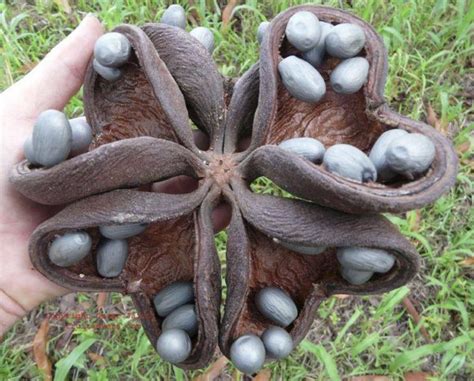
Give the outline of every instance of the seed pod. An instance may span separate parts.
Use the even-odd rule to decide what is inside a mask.
[[[111,82],[118,80],[121,76],[122,75],[122,71],[121,70],[116,68],[108,67],[101,65],[95,58],[93,61],[93,67],[96,72],[103,78],[108,81]]]
[[[337,65],[330,75],[330,80],[332,88],[338,93],[347,94],[353,94],[360,90],[363,86],[366,83],[369,69],[369,63],[364,57],[356,57],[354,58],[346,59]]]
[[[320,74],[315,68],[305,61],[295,56],[289,56],[281,61],[278,65],[279,72],[284,86],[292,96],[302,101],[310,103],[316,103],[323,97],[326,91],[326,86],[324,80]]]
[[[260,24],[257,31],[257,39],[259,44],[263,43],[262,42],[267,29],[270,23],[271,22],[265,21],[261,23]]]
[[[34,165],[38,164],[35,159],[34,154],[32,140],[32,136],[29,136],[25,141],[23,147],[24,151],[24,155],[27,160],[32,164]]]
[[[295,252],[306,255],[316,255],[320,254],[326,250],[326,247],[314,246],[315,247],[301,245],[287,242],[278,240],[276,240],[277,243]]]
[[[178,329],[171,329],[166,331],[162,332],[157,341],[156,348],[157,352],[162,359],[169,362],[173,364],[178,364],[184,361],[189,357],[192,348],[191,339],[185,331]]]
[[[435,147],[432,141],[427,137],[421,134],[415,133],[404,135],[393,140],[388,147],[386,157],[387,165],[395,172],[401,174],[410,179],[426,171],[431,165],[435,157]]]
[[[337,249],[337,257],[342,266],[348,268],[361,271],[367,271],[383,273],[387,272],[393,267],[395,260],[393,255],[384,250],[372,248],[358,247],[346,247]]]
[[[209,29],[204,27],[197,27],[190,31],[190,35],[197,39],[208,51],[210,55],[212,55],[214,48],[214,36],[213,32]]]
[[[236,368],[242,372],[249,375],[256,373],[262,368],[265,360],[265,348],[260,338],[252,334],[248,334],[240,337],[231,345],[230,354],[231,359]]]
[[[107,240],[102,241],[97,250],[96,260],[97,264],[97,269],[100,275],[109,278],[118,276],[122,271],[125,265],[128,255],[128,245],[126,240]]]
[[[349,268],[343,267],[341,267],[341,276],[348,282],[354,285],[360,285],[366,282],[372,277],[373,273],[374,272],[368,271],[361,271]]]
[[[347,144],[337,144],[327,149],[323,159],[323,166],[330,172],[360,182],[375,181],[377,177],[377,173],[373,164],[367,156],[367,155],[355,147]]]
[[[94,49],[94,58],[100,65],[111,68],[118,68],[127,62],[131,54],[131,45],[128,39],[123,34],[115,32],[111,32],[103,35],[96,41]]]
[[[267,318],[279,325],[285,327],[291,324],[296,318],[298,314],[298,309],[290,296],[280,289],[275,287],[267,287],[262,289],[257,293],[255,301],[258,310]]]
[[[38,163],[44,166],[49,167],[58,164],[67,159],[71,148],[72,140],[72,134],[71,127],[67,118],[62,112],[55,110],[47,110],[40,114],[33,128],[32,142],[33,146],[33,156]]]
[[[287,40],[297,49],[304,52],[310,50],[320,41],[321,31],[318,18],[313,13],[305,11],[300,11],[291,16],[287,24],[285,32]]]
[[[335,26],[326,38],[326,50],[331,56],[344,59],[353,57],[361,51],[365,44],[366,39],[364,31],[358,25],[347,23],[342,23]]]
[[[168,7],[163,14],[160,21],[161,23],[177,27],[185,30],[186,24],[186,17],[184,8],[180,5],[174,4]]]
[[[48,252],[49,259],[56,265],[62,267],[70,266],[80,261],[89,254],[92,246],[92,240],[89,234],[82,231],[67,233],[57,238],[52,242]]]
[[[187,304],[178,308],[169,314],[164,320],[162,324],[162,329],[163,331],[175,328],[183,330],[187,332],[190,337],[195,336],[198,330],[198,322],[194,304]]]
[[[99,229],[101,234],[105,237],[111,239],[125,239],[142,233],[148,226],[148,224],[135,223],[137,224],[108,225],[106,226],[100,226]]]
[[[293,341],[289,333],[284,329],[276,326],[272,326],[267,328],[262,335],[262,340],[268,357],[275,359],[282,359],[286,357],[290,354],[293,349]]]
[[[156,311],[159,316],[164,317],[170,314],[174,310],[179,307],[194,300],[194,295],[193,284],[190,282],[174,282],[161,290],[155,295],[154,299],[154,303]]]
[[[302,56],[304,60],[308,62],[315,67],[320,66],[322,63],[325,55],[326,49],[326,45],[325,41],[327,36],[334,27],[332,24],[324,22],[320,22],[321,34],[320,38],[317,44],[311,49],[305,52],[304,52]]]
[[[286,140],[280,143],[279,147],[287,151],[291,152],[308,160],[314,163],[320,163],[323,158],[325,150],[324,145],[318,140],[313,138],[305,137],[299,138],[294,138]]]
[[[90,126],[87,122],[85,117],[77,117],[79,118],[70,119],[69,122],[71,127],[72,133],[72,145],[70,155],[75,156],[87,152],[93,138],[92,131]]]

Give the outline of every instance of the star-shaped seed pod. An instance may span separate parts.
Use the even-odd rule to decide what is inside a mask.
[[[389,291],[408,282],[418,271],[419,257],[414,248],[385,217],[375,213],[408,211],[434,201],[454,183],[457,161],[450,142],[429,126],[397,114],[386,105],[383,95],[388,59],[381,39],[369,24],[346,12],[326,7],[304,6],[290,9],[276,17],[262,33],[260,61],[238,80],[221,77],[207,49],[182,29],[164,24],[124,25],[114,29],[131,43],[131,55],[118,69],[117,78],[103,78],[90,64],[84,84],[85,113],[94,135],[89,151],[45,169],[25,160],[12,171],[11,180],[21,193],[40,204],[70,204],[35,230],[30,240],[30,256],[35,267],[49,279],[74,291],[118,291],[132,296],[146,333],[162,357],[186,369],[202,368],[211,360],[216,344],[245,373],[254,373],[267,357],[282,358],[305,337],[320,302],[336,293],[364,295]],[[359,90],[340,91],[345,85],[338,73],[331,86],[330,75],[342,59],[327,56],[318,68],[326,88],[323,96],[313,104],[297,99],[284,84],[277,67],[287,56],[304,57],[284,36],[290,17],[304,10],[326,24],[355,24],[365,35],[365,44],[358,54],[369,63],[366,81],[360,81]],[[319,164],[325,149],[345,144],[368,154],[381,134],[393,128],[424,135],[434,144],[434,157],[428,170],[414,178],[399,176],[386,183],[375,182],[377,165],[358,179],[343,177],[327,163]],[[221,277],[210,214],[221,200],[231,205],[232,217],[228,230],[226,276],[227,294],[222,318],[220,314]],[[188,194],[151,193],[146,185],[183,174],[197,179],[198,188]],[[285,198],[254,193],[249,184],[264,175],[295,197]],[[209,148],[200,150],[193,141],[192,124],[209,137]],[[279,143],[304,136],[305,147]],[[71,251],[79,254],[74,264],[66,258]],[[249,148],[239,149],[239,141],[250,139]],[[318,139],[321,144],[311,144],[311,139]],[[321,42],[312,45],[321,51]]]

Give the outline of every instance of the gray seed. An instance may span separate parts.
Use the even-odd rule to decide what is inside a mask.
[[[160,21],[161,23],[177,27],[185,30],[186,24],[186,17],[184,8],[180,5],[176,4],[173,4],[166,9]]]
[[[177,364],[182,362],[186,360],[189,356],[191,352],[192,347],[191,340],[186,332],[182,330],[178,329],[171,329],[164,332],[158,338],[156,346],[157,352],[162,359],[169,362],[173,364]]]
[[[271,22],[265,21],[261,23],[260,24],[257,31],[257,39],[259,44],[263,43],[262,42],[267,29]]]
[[[326,91],[326,86],[324,80],[320,74],[315,68],[305,61],[295,56],[289,56],[281,61],[278,65],[279,72],[283,83],[285,87],[292,96],[302,101],[310,103],[316,103],[323,97]]]
[[[362,28],[354,24],[346,23],[342,23],[335,26],[326,38],[326,50],[331,56],[341,58],[351,58],[358,54],[364,46],[366,41],[365,34]]]
[[[373,273],[374,272],[368,271],[363,271],[355,270],[350,268],[342,267],[341,270],[341,274],[344,279],[348,282],[354,285],[360,285],[366,282],[372,277]]]
[[[324,22],[320,22],[321,32],[321,36],[317,44],[311,49],[303,53],[303,59],[308,62],[315,67],[320,66],[322,63],[325,55],[326,49],[326,45],[325,41],[327,36],[334,27],[332,24]]]
[[[257,293],[255,302],[258,310],[267,318],[279,325],[285,327],[291,324],[296,318],[298,314],[298,309],[290,296],[280,289],[275,287],[267,287],[262,289]]]
[[[305,11],[300,11],[291,16],[286,27],[285,33],[288,40],[295,48],[303,52],[311,49],[320,41],[321,31],[318,18],[313,13]]]
[[[128,255],[128,245],[126,240],[103,240],[100,244],[97,250],[96,260],[97,262],[97,269],[100,275],[109,278],[118,276],[122,271],[125,265]]]
[[[58,164],[67,159],[71,148],[72,140],[72,134],[71,127],[67,118],[62,112],[55,110],[47,110],[40,114],[34,126],[32,138],[33,150],[33,156],[38,163],[44,166],[49,167]]]
[[[286,357],[290,354],[293,349],[293,341],[289,333],[284,329],[276,326],[272,326],[267,328],[262,335],[262,340],[268,357],[275,359],[282,359]]]
[[[87,122],[85,117],[77,117],[79,118],[70,119],[69,122],[71,127],[72,133],[72,145],[70,155],[75,156],[87,152],[93,138],[92,131],[90,126]]]
[[[96,41],[94,49],[94,57],[97,62],[103,66],[113,68],[118,68],[127,62],[131,54],[131,45],[128,39],[123,34],[115,32],[111,32],[103,35]]]
[[[193,284],[190,282],[174,282],[166,287],[159,291],[154,298],[154,304],[158,315],[162,317],[169,315],[172,311],[181,306],[194,300],[194,295]]]
[[[195,336],[198,330],[198,322],[194,304],[187,304],[178,308],[169,314],[164,320],[162,324],[162,330],[164,331],[175,328],[183,330],[187,332],[190,337]]]
[[[377,177],[377,173],[373,164],[367,156],[367,155],[355,147],[347,144],[337,144],[327,149],[323,159],[323,166],[330,172],[360,182],[375,181]]]
[[[388,166],[386,159],[386,152],[388,147],[393,140],[408,133],[407,131],[400,129],[393,129],[387,131],[380,135],[380,136],[375,143],[372,148],[369,157],[375,167],[377,171],[377,177],[379,181],[388,181],[394,177],[395,177],[396,173],[391,170]]]
[[[104,66],[99,63],[95,58],[93,61],[93,67],[96,72],[104,79],[110,82],[113,82],[117,80],[121,77],[122,73],[120,69],[109,67]]]
[[[313,138],[305,137],[299,138],[294,138],[286,140],[280,143],[279,147],[287,151],[291,152],[308,160],[314,163],[320,163],[323,158],[325,150],[324,145],[318,140]]]
[[[360,90],[363,86],[366,83],[369,69],[369,63],[364,57],[356,57],[354,58],[346,59],[337,65],[330,75],[330,80],[332,88],[338,93],[347,94],[353,94]]]
[[[395,262],[395,257],[384,250],[372,248],[356,247],[346,247],[337,249],[337,256],[338,260],[343,267],[361,271],[366,271],[384,273],[390,270],[393,266]]]
[[[427,137],[421,134],[415,133],[404,135],[393,140],[387,149],[386,159],[389,167],[391,169],[395,172],[403,175],[410,179],[426,171],[431,165],[435,157],[435,147],[432,141]]]
[[[265,348],[260,338],[252,334],[248,334],[240,337],[233,343],[230,349],[230,356],[233,363],[237,369],[246,374],[250,375],[259,371],[263,366],[265,359]]]
[[[197,39],[208,51],[210,55],[212,55],[214,48],[214,36],[213,32],[209,29],[204,27],[197,27],[190,31],[190,35]]]
[[[58,266],[63,267],[70,266],[80,261],[89,254],[92,246],[92,240],[89,234],[85,232],[79,231],[77,232],[67,233],[57,238],[52,242],[48,252],[49,259]]]
[[[30,136],[25,140],[23,148],[24,150],[24,155],[27,160],[32,164],[38,164],[35,159],[34,155],[32,139],[32,136]]]
[[[111,239],[125,239],[142,233],[149,225],[144,223],[143,224],[137,223],[135,224],[128,224],[116,225],[100,226],[99,229],[101,234],[105,237]]]
[[[279,241],[279,244],[291,250],[301,254],[308,255],[316,255],[320,254],[326,250],[326,247],[315,247],[300,245],[292,243],[281,241]]]

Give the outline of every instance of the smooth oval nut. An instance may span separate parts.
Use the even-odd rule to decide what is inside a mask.
[[[320,38],[317,44],[311,49],[307,51],[302,54],[303,59],[308,62],[315,67],[317,67],[321,65],[325,56],[326,50],[326,37],[334,27],[332,24],[324,22],[320,22],[321,34]]]
[[[319,20],[313,13],[305,11],[300,11],[291,16],[287,24],[285,32],[287,40],[297,49],[304,52],[313,48],[319,42],[321,35],[321,29],[319,24]]]
[[[326,170],[344,177],[360,182],[375,181],[377,178],[376,170],[373,164],[365,153],[353,146],[346,144],[336,144],[326,150],[323,160],[323,164]]]
[[[293,349],[294,344],[291,335],[284,329],[280,327],[272,326],[265,330],[261,337],[266,351],[267,356],[274,359],[282,359],[286,357],[290,354]]]
[[[121,70],[117,68],[108,67],[101,65],[95,58],[93,61],[93,67],[96,72],[104,79],[110,82],[113,82],[117,80],[122,76],[122,72]]]
[[[96,41],[94,49],[94,58],[100,65],[111,68],[117,68],[123,65],[129,60],[131,53],[131,45],[128,39],[123,34],[116,32],[111,32],[103,35]]]
[[[105,239],[98,245],[96,257],[97,269],[100,275],[107,278],[116,277],[123,271],[128,255],[128,245],[126,240],[113,240]]]
[[[38,164],[34,156],[34,153],[32,140],[32,136],[29,136],[25,141],[23,146],[24,154],[25,158],[32,164],[34,165]]]
[[[176,309],[167,316],[164,320],[162,324],[162,330],[164,331],[175,328],[184,330],[191,337],[195,336],[198,330],[198,322],[194,304],[186,304]]]
[[[326,86],[324,80],[318,71],[311,65],[305,61],[295,56],[289,56],[281,61],[278,65],[278,69],[284,86],[293,97],[302,101],[310,103],[316,103],[323,97],[326,91]]]
[[[348,23],[342,23],[335,26],[327,36],[326,39],[326,50],[331,56],[344,59],[353,57],[361,51],[365,44],[366,38],[363,29],[357,25]]]
[[[325,151],[324,145],[318,140],[313,138],[305,137],[301,137],[299,138],[294,138],[286,140],[280,143],[279,147],[287,151],[294,153],[299,156],[304,158],[314,163],[319,163],[322,161]]]
[[[185,30],[186,24],[186,16],[184,8],[180,5],[174,4],[168,7],[163,14],[160,21],[161,23],[177,27]]]
[[[290,250],[301,254],[308,255],[316,255],[320,254],[326,250],[327,249],[326,247],[316,246],[308,246],[277,240],[276,241],[277,243],[286,248]]]
[[[142,233],[148,226],[148,224],[142,223],[138,223],[134,224],[110,225],[104,226],[100,226],[99,230],[102,236],[111,239],[125,239]]]
[[[214,36],[213,32],[209,29],[205,27],[197,27],[190,31],[190,35],[197,39],[207,50],[211,55],[212,55],[214,48]]]
[[[393,140],[388,147],[386,157],[387,164],[391,170],[404,176],[411,179],[427,170],[431,165],[435,157],[435,147],[432,141],[427,137],[421,134],[415,133],[411,133],[399,137]]]
[[[263,43],[262,42],[267,29],[271,22],[265,21],[261,23],[260,23],[257,30],[257,39],[259,44]]]
[[[157,352],[162,359],[173,364],[178,364],[186,360],[189,356],[191,352],[192,346],[191,340],[189,336],[185,331],[178,329],[172,329],[162,332],[157,341],[156,348]]]
[[[155,295],[154,300],[154,304],[156,312],[159,316],[164,317],[170,314],[173,310],[194,300],[194,293],[193,286],[192,282],[174,282],[161,290]]]
[[[70,155],[72,156],[76,156],[81,154],[87,152],[92,141],[93,137],[92,130],[90,126],[87,122],[85,117],[79,117],[68,120],[71,126],[72,136],[72,143]]]
[[[257,293],[255,301],[257,308],[262,315],[283,327],[290,325],[296,318],[298,314],[298,310],[294,302],[289,295],[282,290],[276,287],[267,287],[262,289]]]
[[[231,359],[236,368],[242,372],[249,375],[256,373],[261,369],[264,363],[266,354],[264,345],[261,339],[255,335],[251,334],[247,334],[240,337],[231,345],[230,354]]]
[[[330,75],[330,82],[332,87],[337,93],[346,94],[351,94],[355,93],[361,89],[367,80],[369,68],[369,63],[364,57],[356,57],[354,58],[346,59],[337,65]]]
[[[341,270],[341,275],[345,280],[351,284],[356,285],[360,285],[366,283],[373,276],[373,272],[369,271],[362,271],[344,267],[342,267]]]
[[[55,239],[51,244],[48,251],[48,258],[56,265],[62,267],[67,267],[77,263],[87,256],[90,252],[92,245],[92,240],[90,236],[87,232],[80,231],[76,232],[67,233]]]
[[[388,272],[393,266],[395,262],[395,257],[385,250],[372,248],[358,247],[345,247],[337,249],[337,256],[338,260],[343,267],[361,271],[368,271],[382,273]]]
[[[72,141],[72,133],[70,124],[64,113],[56,110],[46,110],[40,114],[34,126],[32,138],[33,152],[33,156],[38,163],[46,167],[50,167],[60,163],[67,159],[71,149]]]

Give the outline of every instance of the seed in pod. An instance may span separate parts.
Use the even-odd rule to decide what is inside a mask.
[[[55,239],[51,244],[48,251],[48,258],[56,265],[62,267],[70,266],[80,261],[89,254],[92,246],[92,240],[88,232],[78,231],[76,232],[67,233]]]
[[[375,167],[377,171],[377,177],[379,181],[387,181],[391,179],[397,175],[388,167],[386,161],[386,152],[388,147],[393,140],[399,137],[408,133],[407,131],[400,129],[392,129],[382,133],[373,146],[370,152],[369,157]]]
[[[261,23],[260,24],[257,30],[257,39],[259,44],[263,43],[262,42],[267,29],[270,23],[271,22],[265,21]]]
[[[161,23],[177,27],[185,30],[186,24],[186,17],[184,8],[180,5],[174,4],[168,7],[163,14],[160,21]]]
[[[23,147],[24,151],[24,155],[25,157],[30,163],[34,165],[38,164],[35,159],[34,155],[32,139],[32,136],[29,136],[25,141]]]
[[[332,24],[324,22],[320,22],[321,32],[321,36],[317,44],[311,49],[305,52],[304,52],[302,56],[304,60],[308,62],[315,67],[317,67],[321,65],[323,61],[325,55],[326,49],[326,45],[325,41],[327,36],[334,27]]]
[[[346,144],[336,144],[326,150],[323,160],[324,167],[330,172],[360,182],[375,181],[377,177],[376,169],[365,153],[353,146]]]
[[[348,94],[353,94],[360,90],[363,86],[366,83],[369,69],[369,63],[364,57],[355,57],[353,58],[347,59],[338,64],[332,72],[330,76],[330,82],[332,87],[337,93]]]
[[[325,150],[324,145],[318,140],[313,138],[305,137],[298,138],[294,138],[286,140],[280,143],[279,147],[287,151],[291,152],[308,160],[314,163],[320,163],[323,158]]]
[[[361,51],[365,44],[366,39],[363,29],[357,25],[348,23],[342,23],[335,26],[327,36],[326,39],[326,50],[331,56],[344,59],[353,57]]]
[[[146,229],[148,225],[144,223],[137,223],[133,224],[112,225],[100,226],[99,229],[102,236],[111,239],[125,239],[142,233]]]
[[[282,359],[286,357],[290,354],[293,349],[293,341],[289,333],[284,329],[280,327],[272,326],[264,331],[261,338],[265,347],[267,356],[274,359]]]
[[[388,147],[386,157],[387,164],[393,171],[411,179],[427,170],[431,165],[435,157],[435,147],[432,141],[427,137],[418,133],[411,133],[399,137],[393,140]]]
[[[154,300],[154,304],[156,312],[159,316],[164,317],[170,314],[173,310],[194,300],[194,293],[193,286],[192,282],[174,282],[161,290],[155,295]]]
[[[396,258],[385,250],[372,248],[360,247],[344,247],[337,250],[337,257],[342,266],[356,270],[363,271],[368,271],[384,273],[390,270],[393,266]]]
[[[274,238],[275,242],[288,249],[295,252],[306,255],[316,255],[320,254],[326,250],[326,247],[318,246],[309,246],[292,243],[278,240]]]
[[[162,330],[164,331],[175,328],[181,329],[185,331],[192,337],[197,333],[198,329],[198,322],[194,304],[186,304],[178,308],[169,314],[164,320],[162,324]]]
[[[55,110],[46,110],[40,114],[34,126],[32,138],[33,150],[33,156],[38,163],[44,166],[49,167],[58,164],[67,159],[71,149],[72,141],[72,134],[71,127],[67,118],[62,112]]]
[[[230,354],[231,359],[236,368],[242,372],[249,375],[256,373],[261,369],[264,363],[266,354],[264,344],[260,338],[253,334],[247,334],[240,337],[231,345]]]
[[[287,24],[285,32],[287,40],[297,49],[304,52],[310,50],[320,41],[321,31],[318,18],[313,13],[305,11],[300,11],[291,16]]]
[[[285,327],[291,324],[296,318],[298,314],[298,310],[294,302],[289,295],[282,290],[276,287],[267,287],[262,289],[257,293],[255,301],[257,308],[262,315],[279,325]]]
[[[115,32],[111,32],[103,35],[96,41],[94,49],[94,58],[102,66],[113,68],[118,68],[127,62],[131,54],[131,45],[128,39],[123,34]]]
[[[324,80],[320,74],[315,68],[305,61],[295,56],[290,56],[283,59],[278,65],[278,69],[284,86],[292,96],[302,101],[310,103],[316,103],[323,97],[326,91],[326,86]]]
[[[190,35],[197,39],[207,50],[210,54],[212,54],[214,49],[214,36],[213,32],[209,29],[205,27],[197,27],[190,31]]]
[[[109,82],[113,82],[117,80],[121,77],[122,73],[121,69],[111,67],[107,67],[102,65],[95,59],[93,61],[93,67],[96,72],[104,79]]]
[[[372,276],[374,272],[368,271],[362,271],[344,267],[341,267],[341,276],[348,282],[354,285],[360,285],[367,282]]]
[[[87,152],[93,138],[92,131],[90,126],[87,122],[85,117],[77,117],[79,118],[70,119],[69,122],[71,127],[72,133],[72,145],[70,155],[75,156]]]
[[[128,255],[128,245],[126,240],[110,240],[106,239],[101,242],[97,250],[96,260],[97,264],[97,269],[100,275],[107,278],[118,276],[122,271],[125,265]]]
[[[169,362],[173,364],[178,364],[186,360],[189,356],[191,352],[192,347],[191,340],[189,336],[185,331],[178,329],[171,329],[166,331],[162,332],[157,341],[156,348],[157,352],[162,359]]]

